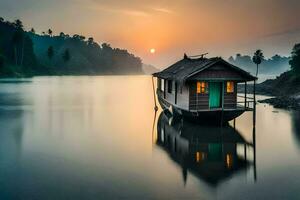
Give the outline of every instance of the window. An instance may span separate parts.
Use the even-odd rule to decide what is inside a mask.
[[[226,164],[227,168],[230,168],[228,169],[232,168],[233,164],[233,155],[231,154],[226,154]]]
[[[196,162],[198,162],[198,163],[206,159],[207,156],[205,152],[198,152],[200,151],[196,152]]]
[[[160,84],[160,90],[163,91],[164,91],[164,86],[165,88],[164,84],[165,86],[165,80],[163,79],[161,79]]]
[[[208,86],[208,83],[203,81],[198,81],[197,84],[197,94],[202,94],[207,93],[208,89],[207,90]]]
[[[229,93],[233,93],[234,91],[234,82],[232,81],[227,81],[226,88],[226,92]]]
[[[168,80],[168,93],[172,93],[172,83],[173,85],[172,81],[173,80]]]

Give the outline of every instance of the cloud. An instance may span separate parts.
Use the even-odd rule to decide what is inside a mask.
[[[122,9],[123,8],[117,8],[101,5],[91,5],[93,6],[88,6],[89,9],[99,11],[114,13],[119,14],[125,15],[138,16],[145,16],[143,17],[150,15],[147,12],[139,10],[135,10],[126,8]]]
[[[90,8],[107,12],[112,12],[112,13],[129,15],[134,16],[147,16],[156,14],[156,12],[169,14],[173,12],[173,11],[164,7],[159,5],[156,1],[149,3],[147,1],[139,0],[140,1],[134,0],[124,0],[120,2],[115,1],[91,0],[91,4],[87,4]]]
[[[284,36],[294,34],[298,34],[300,33],[300,29],[299,27],[295,27],[297,28],[294,28],[286,30],[274,32],[267,34],[263,35],[264,38],[275,37]]]
[[[154,11],[166,13],[170,14],[174,12],[173,11],[165,8],[153,8]]]

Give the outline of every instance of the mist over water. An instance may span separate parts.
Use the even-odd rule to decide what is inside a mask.
[[[253,141],[252,112],[245,113],[236,120],[236,129],[233,128],[233,123],[222,129],[217,127],[207,128],[184,121],[173,121],[159,110],[155,116],[151,76],[99,76],[97,77],[38,77],[33,79],[0,81],[0,199],[198,199],[297,199],[300,195],[298,187],[300,183],[300,113],[295,111],[284,111],[265,104],[257,104],[256,147],[256,166],[253,162]],[[198,151],[203,152],[207,159],[198,165],[201,156],[195,157]],[[171,139],[176,137],[176,145],[167,139],[169,134]],[[244,155],[244,144],[247,144],[246,150],[247,156],[246,162]],[[163,138],[161,132],[162,126],[166,127]]]

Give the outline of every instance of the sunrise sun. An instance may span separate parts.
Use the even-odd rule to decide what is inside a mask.
[[[153,48],[151,48],[150,51],[151,54],[154,54],[156,50]]]

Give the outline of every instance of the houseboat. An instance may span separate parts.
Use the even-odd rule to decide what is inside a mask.
[[[247,82],[252,81],[255,83],[256,78],[249,73],[231,64],[219,57],[209,58],[205,58],[203,55],[198,58],[192,58],[184,54],[184,58],[160,72],[154,73],[153,76],[157,78],[157,89],[156,91],[159,103],[164,110],[168,109],[173,115],[180,115],[201,122],[223,123],[234,119],[246,111],[249,111],[253,109],[253,97],[255,97],[255,89],[252,97],[247,96]],[[238,102],[237,87],[238,84],[244,84],[244,95],[240,96],[242,100]]]

